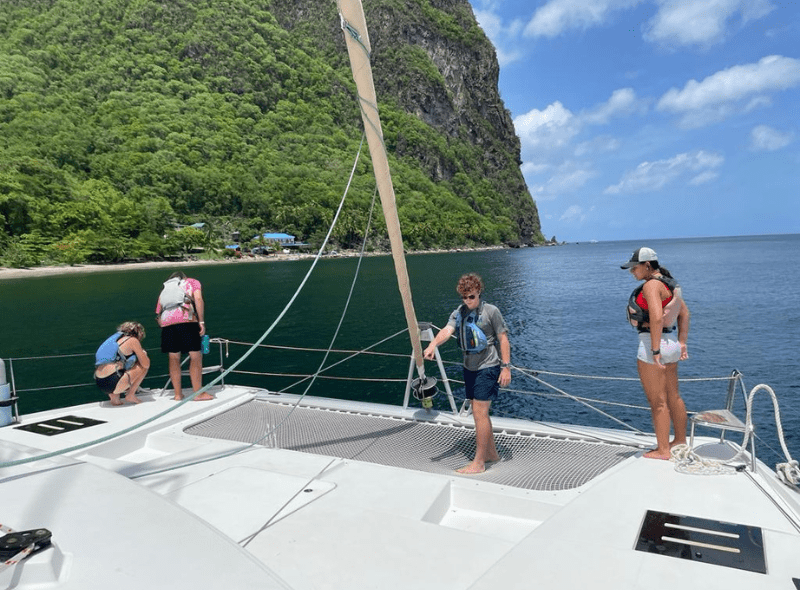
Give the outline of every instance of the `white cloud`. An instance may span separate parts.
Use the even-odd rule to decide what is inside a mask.
[[[524,30],[524,35],[530,37],[555,37],[569,29],[585,29],[605,23],[613,12],[635,6],[645,0],[551,0],[538,8]]]
[[[581,118],[588,124],[607,124],[614,116],[629,114],[639,108],[640,102],[637,98],[635,92],[630,88],[623,88],[614,91],[608,101],[598,106],[583,114]]]
[[[539,201],[546,201],[553,200],[560,195],[574,193],[583,187],[589,180],[598,175],[595,171],[581,166],[573,162],[565,162],[556,169],[544,184],[537,184],[529,185],[532,196]]]
[[[576,205],[572,205],[563,213],[559,219],[559,221],[562,221],[570,223],[582,222],[586,220],[586,216],[581,206]]]
[[[644,108],[643,102],[638,99],[631,88],[623,88],[613,92],[609,100],[577,115],[573,113],[558,100],[542,110],[534,109],[525,114],[517,116],[514,120],[515,129],[521,141],[523,156],[527,160],[533,159],[537,164],[556,156],[570,145],[573,139],[588,125],[604,125],[609,123],[612,118],[622,116]],[[599,141],[585,142],[575,150],[576,155],[582,155],[592,150],[605,151],[616,148],[615,139],[606,137]]]
[[[751,142],[750,149],[753,151],[775,151],[780,149],[791,143],[794,139],[793,133],[789,132],[781,132],[775,129],[765,125],[761,125],[752,129],[751,134]]]
[[[687,182],[692,186],[697,186],[711,182],[719,177],[719,173],[716,171],[705,171],[694,177]]]
[[[700,151],[692,153],[685,153],[679,154],[669,159],[652,162],[643,162],[633,170],[627,172],[618,184],[606,188],[604,194],[657,192],[672,182],[687,177],[690,184],[700,184],[714,179],[717,175],[715,169],[722,165],[724,157],[719,154]]]
[[[540,152],[564,148],[580,130],[580,123],[572,112],[565,108],[561,102],[557,101],[542,110],[534,109],[525,114],[517,116],[514,120],[515,129],[523,145],[523,151]]]
[[[620,146],[620,141],[614,137],[606,136],[598,136],[588,141],[583,142],[576,147],[574,153],[576,157],[612,152],[618,150]]]
[[[673,112],[682,115],[681,125],[685,127],[699,127],[722,120],[738,113],[747,111],[769,103],[769,97],[765,93],[773,93],[791,88],[800,84],[800,59],[772,55],[762,58],[758,63],[739,65],[717,72],[701,81],[691,80],[681,90],[672,88],[662,96],[657,105],[658,110]]]
[[[708,46],[722,41],[732,20],[740,13],[742,24],[760,18],[772,11],[773,7],[768,0],[690,0],[682,2],[671,0],[656,0],[660,7],[656,16],[649,22],[644,34],[645,40],[668,46],[684,46],[691,45]]]
[[[552,167],[548,164],[544,164],[542,163],[536,164],[528,162],[524,162],[520,168],[524,176],[532,176],[541,174],[545,172]]]
[[[506,44],[517,39],[522,28],[522,22],[517,20],[513,21],[508,25],[504,25],[501,17],[490,8],[489,10],[474,10],[476,19],[486,35],[491,41],[495,48],[499,64],[503,66],[517,61],[523,57],[523,53],[519,50],[515,49],[507,49]]]

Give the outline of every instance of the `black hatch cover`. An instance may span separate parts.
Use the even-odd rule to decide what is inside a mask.
[[[765,574],[766,570],[762,532],[762,528],[694,517],[677,515],[648,510],[645,516],[636,546],[637,551],[653,553]]]

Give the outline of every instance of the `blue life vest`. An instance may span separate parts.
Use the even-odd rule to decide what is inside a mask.
[[[488,338],[478,325],[479,318],[484,305],[483,301],[476,309],[469,311],[465,304],[461,306],[456,318],[456,330],[458,345],[465,353],[472,354],[482,352],[488,345]]]
[[[124,334],[121,332],[117,332],[104,341],[97,350],[96,355],[96,361],[95,366],[110,363],[122,362],[124,366],[124,370],[129,370],[136,363],[137,359],[135,354],[126,357],[120,352],[118,341]]]

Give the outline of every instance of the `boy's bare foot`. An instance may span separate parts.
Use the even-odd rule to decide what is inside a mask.
[[[485,466],[472,462],[466,466],[456,470],[457,473],[470,475],[483,473],[485,470]]]
[[[184,398],[183,394],[175,394],[173,399],[175,400],[173,401],[180,401],[184,399]]]
[[[201,393],[203,394],[197,395],[194,399],[194,401],[203,401],[214,400],[215,398],[207,392]]]
[[[672,457],[670,453],[663,454],[665,453],[659,453],[657,449],[655,449],[645,453],[643,456],[646,458],[653,459],[668,460]]]

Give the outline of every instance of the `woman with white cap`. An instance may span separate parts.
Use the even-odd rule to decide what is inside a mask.
[[[681,295],[681,289],[668,270],[660,266],[655,251],[645,246],[635,250],[630,260],[620,267],[629,270],[636,279],[644,282],[634,290],[629,299],[627,312],[629,320],[639,333],[639,343],[637,357],[638,370],[643,389],[650,405],[657,444],[657,448],[644,454],[646,458],[669,459],[672,446],[686,443],[687,412],[679,391],[677,362],[688,358],[687,343],[690,313]],[[674,439],[669,441],[670,421],[674,430]]]

